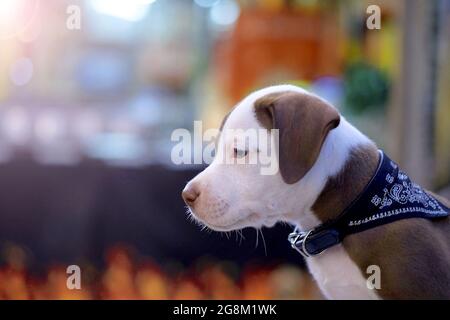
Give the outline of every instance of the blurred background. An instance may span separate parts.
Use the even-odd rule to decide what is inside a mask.
[[[170,159],[172,131],[177,128],[193,129],[193,120],[203,120],[203,128],[218,127],[223,117],[235,103],[253,90],[272,84],[291,83],[303,86],[329,100],[357,127],[372,138],[420,184],[450,197],[450,0],[369,1],[339,0],[1,0],[0,5],[0,299],[164,299],[168,298],[301,299],[321,298],[299,255],[291,250],[286,240],[291,227],[281,226],[261,231],[244,230],[243,235],[207,233],[188,221],[180,193],[186,182],[202,169],[202,165],[173,165]],[[66,266],[80,264],[82,272],[82,290],[67,290]],[[370,30],[366,27],[367,7],[374,4],[381,8],[381,29]],[[73,23],[78,13],[80,28]]]

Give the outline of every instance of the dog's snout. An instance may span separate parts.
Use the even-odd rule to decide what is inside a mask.
[[[182,197],[185,202],[188,206],[193,207],[197,198],[199,197],[200,193],[199,189],[197,188],[195,184],[188,184],[184,189],[182,193]]]

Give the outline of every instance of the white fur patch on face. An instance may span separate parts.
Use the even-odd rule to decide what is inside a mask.
[[[227,164],[228,157],[233,156],[234,149],[242,149],[241,136],[226,133],[247,130],[263,131],[267,134],[268,130],[261,125],[256,118],[254,110],[255,101],[268,94],[276,92],[293,91],[301,93],[307,93],[304,89],[289,85],[281,85],[263,89],[255,92],[248,96],[239,103],[229,115],[223,126],[217,149],[216,157],[209,167],[190,182],[200,185],[200,195],[194,207],[190,209],[195,218],[207,226],[218,231],[227,231],[249,227],[273,226],[281,218],[280,204],[277,200],[271,201],[270,198],[276,198],[281,186],[286,186],[279,173],[266,176],[261,175],[261,163],[249,164]],[[265,154],[269,152],[268,147],[263,147],[251,138],[246,146],[247,157],[255,156],[259,153]],[[270,186],[275,187],[273,194]]]
[[[341,169],[347,158],[350,148],[357,144],[367,142],[367,138],[354,128],[342,117],[340,125],[329,133],[315,164],[299,182],[289,185],[284,182],[279,172],[271,175],[261,175],[261,163],[253,164],[227,163],[218,159],[233,156],[233,152],[241,156],[249,157],[258,151],[258,145],[250,144],[246,150],[236,150],[236,136],[223,134],[219,138],[217,153],[216,157],[209,167],[202,172],[191,181],[199,186],[200,195],[191,211],[200,222],[215,230],[222,231],[227,231],[249,227],[259,228],[263,226],[271,226],[278,221],[285,221],[294,223],[304,228],[310,228],[320,223],[310,210],[315,200],[323,188],[329,176],[335,175]],[[254,108],[255,101],[269,94],[280,92],[292,91],[304,94],[311,94],[304,89],[290,85],[279,85],[270,87],[254,92],[241,101],[229,115],[222,128],[222,132],[239,129],[244,130],[250,129],[267,131],[257,120]],[[247,155],[242,151],[249,151]]]

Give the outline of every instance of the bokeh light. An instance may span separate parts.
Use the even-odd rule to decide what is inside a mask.
[[[210,17],[213,22],[219,25],[226,26],[231,25],[236,22],[238,18],[240,13],[240,9],[238,3],[234,0],[221,0],[211,8]]]
[[[34,69],[32,61],[28,58],[23,57],[16,60],[11,67],[10,72],[10,78],[13,84],[17,85],[18,86],[23,86],[29,83],[33,76],[33,71]]]
[[[34,19],[39,8],[40,0],[2,0],[0,3],[0,39],[6,39],[17,36],[17,35],[22,33],[30,24]]]
[[[26,111],[23,107],[16,106],[8,109],[2,116],[2,131],[8,141],[14,144],[23,145],[27,143],[30,137],[31,131],[31,125],[30,121],[29,116]]]
[[[204,8],[208,8],[213,6],[217,4],[220,0],[194,0],[195,3],[199,6]]]
[[[136,22],[142,20],[145,16],[150,6],[156,0],[129,0],[125,1],[119,0],[92,0],[87,2],[93,9],[102,14],[107,15],[121,19],[131,22]]]
[[[66,129],[66,125],[64,120],[62,116],[55,112],[47,112],[40,115],[36,120],[34,130],[36,139],[40,142],[45,144],[46,143],[50,143],[58,139],[64,134]]]

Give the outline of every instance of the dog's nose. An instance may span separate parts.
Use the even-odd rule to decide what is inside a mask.
[[[193,207],[197,198],[199,197],[200,193],[200,192],[196,186],[195,184],[188,184],[184,189],[182,193],[182,197],[185,202],[188,206]]]

